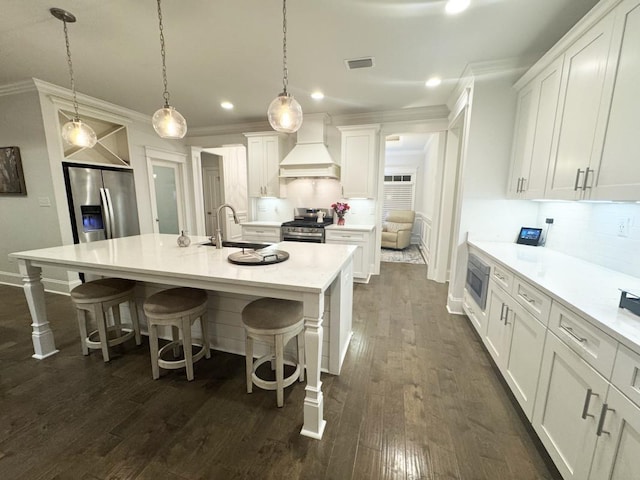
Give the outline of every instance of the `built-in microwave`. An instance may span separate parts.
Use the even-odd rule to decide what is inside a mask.
[[[490,271],[490,266],[487,264],[474,254],[469,254],[468,256],[466,282],[466,288],[468,292],[480,308],[484,311],[486,306]]]

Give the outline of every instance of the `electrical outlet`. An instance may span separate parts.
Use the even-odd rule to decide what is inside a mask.
[[[630,218],[621,218],[618,222],[617,231],[617,235],[621,237],[628,237],[629,233],[630,223]]]

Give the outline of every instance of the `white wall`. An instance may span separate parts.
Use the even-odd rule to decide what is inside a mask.
[[[470,117],[466,134],[467,142],[460,183],[461,208],[459,230],[454,252],[455,258],[455,270],[451,272],[448,306],[452,312],[461,312],[461,301],[465,278],[467,251],[465,242],[468,233],[479,239],[490,240],[513,240],[521,225],[535,222],[537,218],[537,206],[531,202],[506,200],[507,182],[509,169],[516,95],[512,88],[513,80],[511,76],[494,76],[476,77],[471,98]]]
[[[14,252],[59,245],[61,241],[53,186],[50,173],[44,130],[41,119],[41,112],[38,93],[34,90],[14,95],[0,96],[0,146],[16,146],[20,149],[27,192],[27,196],[7,195],[0,195],[0,282],[16,284],[21,282],[16,263],[8,259],[7,254]],[[44,272],[46,277],[64,282],[66,275],[62,271],[49,269]],[[39,206],[39,199],[50,202],[50,206]]]
[[[544,228],[546,218],[553,218],[554,222],[548,233],[546,247],[573,256],[640,278],[640,203],[601,203],[579,202],[540,202],[537,225]],[[619,223],[629,224],[628,236],[619,236]]]

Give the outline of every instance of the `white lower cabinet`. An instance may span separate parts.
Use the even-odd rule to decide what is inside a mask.
[[[598,422],[609,385],[606,379],[598,373],[552,333],[548,331],[546,339],[532,425],[565,480],[588,478],[592,459],[597,439]]]
[[[480,336],[484,337],[487,325],[487,314],[479,307],[465,288],[463,294],[463,310],[468,316],[472,324]]]
[[[597,443],[589,480],[627,480],[640,478],[640,408],[618,391],[615,387],[610,387],[606,402],[603,406],[598,417],[598,425],[596,433]]]
[[[487,328],[484,340],[488,350],[527,417],[532,418],[541,361],[545,339],[546,327],[519,305],[510,295],[496,287],[491,287],[490,294]]]
[[[629,346],[602,330],[597,321],[576,313],[577,306],[568,303],[551,291],[543,291],[541,286],[528,280],[518,271],[503,266],[492,260],[486,314],[482,312],[465,290],[463,297],[463,307],[509,387],[564,480],[640,480],[640,353],[636,344]]]
[[[355,245],[357,248],[353,258],[353,273],[354,281],[368,282],[370,275],[370,255],[372,240],[372,231],[355,230],[349,230],[348,227],[341,227],[337,229],[326,228],[325,232],[325,242],[329,244],[342,244]]]
[[[243,241],[258,242],[276,243],[280,242],[280,232],[281,230],[279,226],[264,226],[246,225],[242,225],[242,237]]]

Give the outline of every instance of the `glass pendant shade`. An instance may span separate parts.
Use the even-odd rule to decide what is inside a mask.
[[[290,95],[282,92],[278,97],[273,100],[269,106],[267,114],[270,125],[276,131],[284,133],[294,133],[301,127],[303,120],[303,115],[301,105]]]
[[[97,140],[96,134],[90,126],[78,119],[75,119],[68,122],[62,127],[61,134],[64,141],[71,145],[79,147],[91,148],[96,144]]]
[[[152,118],[152,123],[155,131],[161,138],[174,139],[181,139],[186,135],[187,129],[187,123],[184,117],[176,110],[170,106],[166,106],[155,112]]]

